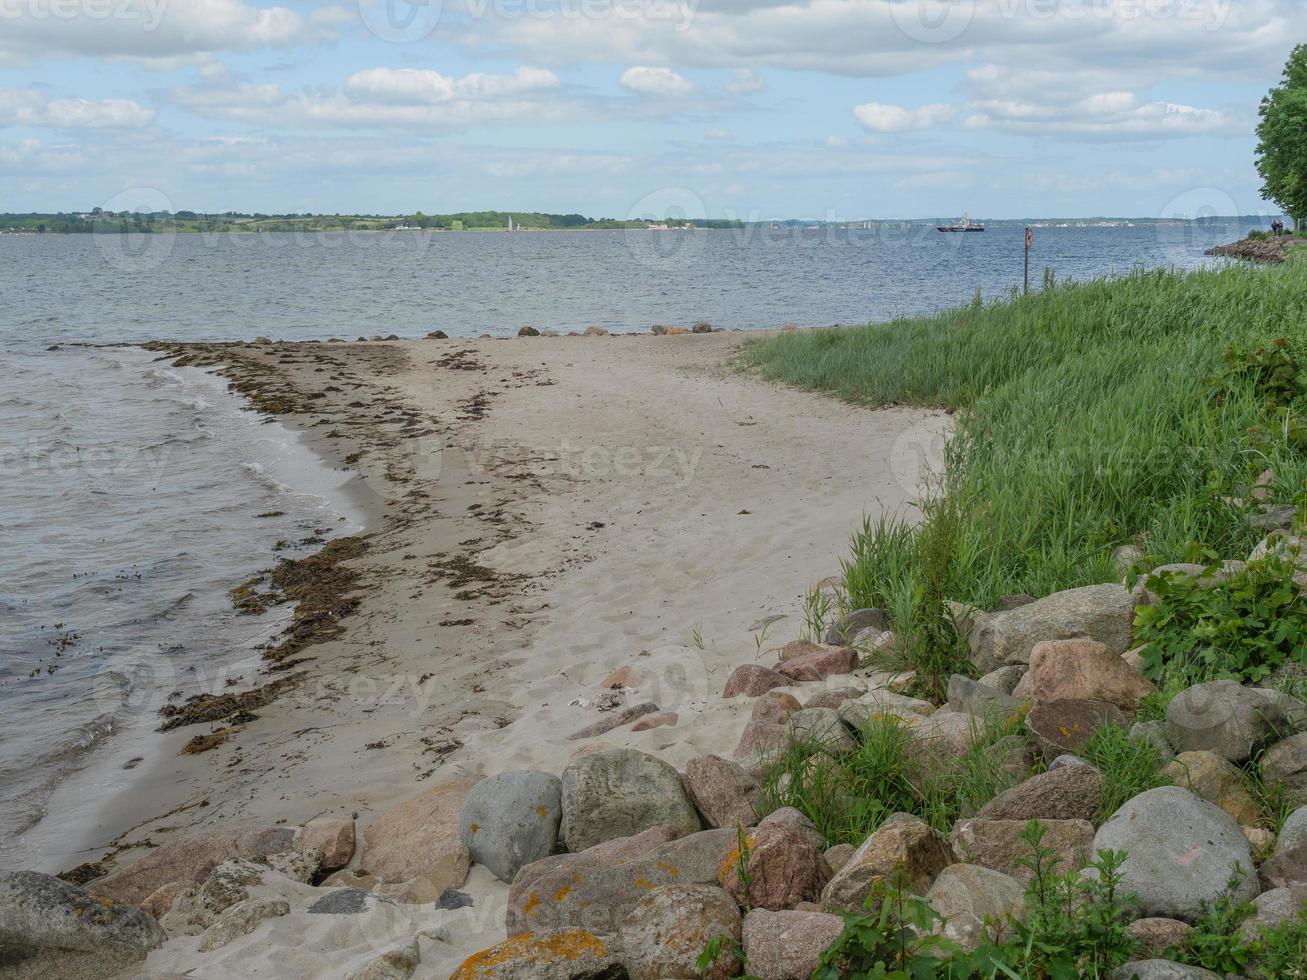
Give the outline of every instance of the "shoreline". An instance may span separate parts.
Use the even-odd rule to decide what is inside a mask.
[[[374,506],[368,553],[347,563],[361,575],[357,606],[339,634],[293,655],[297,684],[213,750],[177,758],[154,778],[185,798],[180,808],[134,824],[118,842],[154,844],[218,826],[300,824],[316,816],[357,814],[360,831],[387,809],[440,780],[525,768],[560,769],[581,744],[566,736],[604,717],[593,707],[594,687],[606,672],[634,664],[659,675],[659,707],[681,713],[677,726],[638,733],[616,730],[600,741],[639,747],[677,765],[737,738],[748,716],[719,693],[730,669],[771,649],[767,628],[748,630],[770,616],[788,617],[770,629],[779,644],[801,633],[803,594],[831,573],[860,514],[899,508],[909,501],[900,456],[917,454],[948,425],[944,414],[902,409],[871,411],[740,375],[725,364],[741,339],[737,333],[679,337],[590,338],[259,344],[151,344],[185,366],[217,367],[234,390],[307,437],[334,462],[350,466]],[[483,913],[458,928],[447,965],[501,937],[503,923]],[[506,887],[476,867],[466,889],[487,908],[501,907]],[[179,743],[224,723],[178,728]]]

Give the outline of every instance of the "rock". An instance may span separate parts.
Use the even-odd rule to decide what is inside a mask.
[[[784,725],[794,713],[802,709],[800,702],[791,694],[779,691],[769,691],[760,696],[754,703],[751,713],[751,721],[766,724]]]
[[[803,708],[827,708],[838,709],[845,701],[857,699],[866,693],[866,689],[850,687],[824,691],[810,698],[803,704]]]
[[[54,978],[61,980],[94,980],[115,975],[139,962],[167,939],[164,931],[151,916],[122,902],[92,896],[85,890],[52,876],[30,871],[0,872],[0,973],[15,980]]]
[[[288,850],[293,846],[294,832],[291,828],[279,827],[253,830],[218,831],[193,835],[172,840],[152,850],[128,866],[87,884],[86,889],[93,894],[106,896],[137,906],[163,885],[175,883],[198,888],[218,865],[229,859],[255,859]]]
[[[381,901],[387,900],[374,893],[357,888],[342,888],[328,893],[315,901],[306,911],[312,914],[355,915],[368,911]]]
[[[1019,862],[1031,856],[1031,848],[1020,838],[1029,821],[975,818],[959,821],[950,837],[955,853],[965,862],[1001,872],[1024,884],[1032,880],[1033,872]],[[1087,819],[1041,821],[1047,831],[1041,845],[1056,852],[1057,862],[1056,871],[1063,874],[1079,870],[1088,864],[1093,852],[1094,827]]]
[[[1295,846],[1276,850],[1275,854],[1261,865],[1259,871],[1262,890],[1267,890],[1301,884],[1307,884],[1307,844],[1299,844]]]
[[[705,322],[696,322],[691,329],[691,332],[695,334],[704,334],[713,332],[713,329],[711,325]]]
[[[1286,851],[1303,843],[1307,843],[1307,806],[1301,806],[1290,813],[1285,819],[1281,827],[1276,844],[1276,853]]]
[[[1175,758],[1175,751],[1167,740],[1165,723],[1161,721],[1137,722],[1130,729],[1128,736],[1131,743],[1137,746],[1146,743],[1152,746],[1157,750],[1159,760],[1162,764],[1169,762]]]
[[[235,939],[253,932],[265,919],[287,915],[290,911],[289,903],[283,899],[251,898],[231,906],[221,913],[215,923],[202,934],[198,948],[200,952],[208,952],[222,947]]]
[[[1241,829],[1249,843],[1254,862],[1259,865],[1272,855],[1275,845],[1275,835],[1269,830],[1259,827],[1244,825]]]
[[[1155,691],[1155,686],[1122,659],[1120,651],[1112,651],[1103,643],[1088,638],[1039,642],[1032,648],[1030,656],[1031,693],[1035,701],[1083,700],[1108,702],[1125,711],[1136,711],[1145,696]]]
[[[898,870],[903,873],[907,890],[916,895],[924,894],[940,871],[954,862],[954,855],[947,841],[920,819],[908,814],[893,814],[875,833],[866,839],[824,889],[821,897],[822,907],[828,911],[864,915],[866,901],[878,883],[889,881]]]
[[[1137,953],[1146,956],[1159,956],[1169,949],[1177,949],[1182,947],[1193,927],[1184,922],[1174,919],[1155,917],[1137,919],[1129,924],[1128,931],[1138,944]]]
[[[675,769],[657,758],[632,749],[608,748],[577,758],[563,772],[561,836],[570,851],[578,852],[602,842],[634,834],[660,824],[671,824],[691,833],[700,829],[700,821]]]
[[[857,850],[853,845],[846,843],[841,843],[833,846],[824,851],[824,856],[833,874],[838,873],[848,862]]]
[[[253,344],[263,346],[271,345],[274,341],[264,336],[256,336],[253,341]]]
[[[936,711],[935,706],[927,701],[907,696],[883,689],[876,689],[867,692],[855,700],[848,700],[841,704],[838,710],[840,719],[859,731],[872,721],[890,717],[912,721],[931,715]]]
[[[593,325],[587,327],[583,332],[583,336],[591,337],[594,336],[609,336],[610,332],[606,329],[602,327]]]
[[[1050,761],[1063,753],[1080,754],[1099,728],[1109,724],[1125,729],[1126,720],[1120,709],[1106,701],[1078,700],[1036,702],[1027,715],[1025,724],[1039,742],[1045,758]]]
[[[426,335],[426,339],[448,339],[448,335],[442,330],[435,330],[430,332]]]
[[[459,811],[470,792],[480,780],[476,777],[458,777],[439,784],[385,812],[364,831],[364,847],[358,863],[378,880],[392,884],[422,878],[425,888],[436,895],[448,887],[460,887],[466,879],[470,864],[470,854],[460,839],[458,819]]]
[[[678,884],[717,884],[722,855],[739,838],[734,830],[710,830],[659,843],[653,834],[637,847],[628,842],[610,841],[582,854],[554,856],[524,867],[510,888],[505,926],[510,935],[536,930],[579,927],[604,935],[616,934],[629,911],[656,886]]]
[[[952,674],[948,683],[948,705],[954,711],[997,721],[1002,721],[1014,716],[1022,709],[1023,703],[1020,699],[961,675]]]
[[[853,753],[857,748],[857,743],[835,709],[829,708],[805,708],[792,715],[789,722],[791,739],[837,757]]]
[[[140,909],[157,920],[161,920],[171,908],[174,900],[179,893],[189,890],[181,882],[172,882],[157,889],[141,903]]]
[[[856,651],[847,647],[824,647],[815,651],[784,661],[777,666],[776,671],[794,681],[817,681],[833,675],[851,673],[858,665],[859,657]]]
[[[655,888],[631,910],[621,928],[619,935],[623,963],[631,980],[659,980],[671,977],[702,977],[718,980],[738,975],[740,965],[729,951],[706,972],[697,971],[696,961],[708,943],[718,936],[739,943],[741,936],[741,913],[733,899],[720,888],[700,884],[678,885]]]
[[[929,769],[939,762],[954,758],[968,751],[972,745],[984,736],[986,723],[970,714],[941,710],[927,718],[916,720],[910,727],[912,739],[908,746],[910,756]]]
[[[1028,663],[1034,646],[1041,641],[1087,637],[1102,642],[1113,652],[1119,655],[1129,650],[1133,632],[1134,602],[1130,593],[1120,585],[1105,584],[1088,586],[1057,593],[1015,608],[998,612],[977,621],[970,635],[972,659],[983,673],[1005,664]]]
[[[294,835],[293,848],[302,851],[315,850],[321,854],[321,866],[323,870],[333,871],[347,866],[355,852],[355,822],[352,817],[334,816],[324,816],[311,819]]]
[[[666,325],[658,324],[651,325],[651,334],[658,336],[662,336],[667,334],[668,329]]]
[[[855,634],[864,630],[889,631],[891,626],[888,616],[883,609],[876,608],[863,608],[848,613],[838,618],[828,630],[824,639],[827,645],[839,646],[851,642]]]
[[[759,822],[758,827],[777,826],[782,826],[798,834],[818,848],[823,848],[827,845],[825,839],[810,819],[794,807],[782,807],[769,814]]]
[[[1223,980],[1220,975],[1200,967],[1181,964],[1167,959],[1132,960],[1113,970],[1108,980]]]
[[[978,811],[977,817],[999,820],[1027,821],[1031,819],[1052,820],[1094,820],[1101,802],[1102,774],[1091,766],[1065,766],[1033,776],[997,796]]]
[[[1241,876],[1233,896],[1238,900],[1252,899],[1259,891],[1248,842],[1237,824],[1225,812],[1180,787],[1166,786],[1149,790],[1128,801],[1099,828],[1094,840],[1095,851],[1120,850],[1128,855],[1121,869],[1123,877],[1120,893],[1135,893],[1139,914],[1191,921],[1200,914],[1202,904],[1212,904],[1224,893],[1232,875],[1239,871]]]
[[[454,910],[462,908],[474,907],[475,902],[471,894],[452,888],[448,888],[440,895],[435,904],[437,909],[444,910]]]
[[[844,921],[841,916],[815,911],[775,911],[754,908],[744,918],[742,930],[744,951],[750,974],[761,980],[808,980],[816,970],[823,953],[843,931]]]
[[[781,650],[780,657],[782,662],[792,660],[813,653],[820,653],[827,649],[825,646],[802,639],[796,639],[785,644]]]
[[[347,976],[345,980],[406,980],[413,975],[421,961],[419,946],[415,940],[406,945],[397,947],[381,954]]]
[[[485,866],[502,881],[511,882],[521,867],[549,855],[557,842],[561,817],[561,781],[551,773],[527,770],[502,773],[482,780],[471,790],[459,811],[458,822],[460,839],[474,861]]]
[[[1254,825],[1258,818],[1258,810],[1248,780],[1238,768],[1213,753],[1205,751],[1182,752],[1162,770],[1162,774],[1174,784],[1188,789],[1203,799],[1221,808],[1241,825]]]
[[[1267,785],[1278,783],[1283,786],[1287,802],[1297,807],[1307,803],[1307,732],[1288,737],[1269,747],[1260,759],[1260,769],[1263,780]]]
[[[685,776],[691,798],[708,826],[714,828],[750,827],[756,820],[755,808],[759,787],[757,781],[739,765],[716,756],[710,755],[691,759],[686,763]]]
[[[321,859],[321,852],[317,850],[292,850],[277,854],[269,855],[263,860],[270,869],[296,881],[307,884],[312,882],[322,870]]]
[[[987,939],[1000,938],[990,934],[988,923],[1005,923],[1009,916],[1020,916],[1024,909],[1024,886],[1012,877],[991,869],[969,864],[951,864],[940,871],[925,896],[926,902],[945,919],[940,930],[942,934],[968,950],[974,950]]]
[[[519,329],[518,334],[519,337],[536,337],[540,336],[540,332],[537,328],[530,326],[524,326]]]
[[[646,731],[661,727],[675,727],[680,717],[677,712],[658,712],[660,713],[649,714],[643,717],[632,726],[631,731],[636,732]]]
[[[719,864],[718,882],[738,904],[746,907],[779,910],[792,908],[797,902],[817,900],[832,875],[819,847],[801,834],[778,823],[763,824],[745,833],[744,843],[738,841],[725,849]]]
[[[728,678],[722,694],[722,698],[730,698],[740,695],[755,697],[761,695],[774,688],[790,686],[793,682],[790,678],[771,669],[757,664],[744,664],[734,669]]]
[[[1210,751],[1237,765],[1247,761],[1256,746],[1268,739],[1290,734],[1285,701],[1274,692],[1242,686],[1231,680],[1217,680],[1196,685],[1181,692],[1169,702],[1166,717],[1167,741],[1179,752],[1203,750]]]
[[[627,707],[619,711],[611,711],[595,722],[580,729],[568,736],[568,740],[574,741],[594,737],[631,723],[636,720],[659,711],[659,706],[652,702],[646,702]]]
[[[472,955],[452,974],[450,980],[615,980],[622,972],[620,949],[616,939],[597,935],[584,929],[567,928],[515,935],[488,949]]]
[[[1028,672],[1028,668],[1020,664],[1015,664],[996,668],[978,679],[978,683],[1004,694],[1014,694],[1017,685]]]
[[[1298,884],[1275,888],[1265,891],[1252,901],[1255,912],[1243,925],[1241,930],[1246,937],[1253,938],[1262,930],[1289,921],[1298,919],[1307,905],[1307,884]]]

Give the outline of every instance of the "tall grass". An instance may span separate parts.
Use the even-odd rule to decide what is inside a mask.
[[[869,523],[856,537],[843,574],[850,603],[883,606],[913,637],[903,644],[907,657],[949,662],[952,639],[934,624],[941,615],[934,594],[989,607],[1005,593],[1043,594],[1113,579],[1112,551],[1127,542],[1141,548],[1147,564],[1184,560],[1204,550],[1241,558],[1261,535],[1230,500],[1244,498],[1257,473],[1274,470],[1273,499],[1290,502],[1307,476],[1307,459],[1266,423],[1263,403],[1249,380],[1227,371],[1223,357],[1230,347],[1253,347],[1287,337],[1289,351],[1307,364],[1307,267],[1295,264],[1267,268],[1237,266],[1192,272],[1140,271],[1112,279],[1064,285],[1025,297],[875,325],[782,335],[747,344],[742,361],[765,376],[872,405],[912,405],[951,408],[959,414],[942,475],[923,503],[920,524],[901,517]]]

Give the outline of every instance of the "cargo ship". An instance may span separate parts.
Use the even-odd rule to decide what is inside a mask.
[[[985,231],[985,226],[980,223],[973,222],[965,215],[954,224],[936,226],[939,232],[981,232]]]

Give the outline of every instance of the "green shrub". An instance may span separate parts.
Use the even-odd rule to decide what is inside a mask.
[[[1307,634],[1307,601],[1294,581],[1295,563],[1273,552],[1231,576],[1223,576],[1218,563],[1195,575],[1177,571],[1164,571],[1148,576],[1148,588],[1157,596],[1156,603],[1136,608],[1135,639],[1141,643],[1144,675],[1157,682],[1180,682],[1186,686],[1217,678],[1230,678],[1256,684],[1289,663],[1307,663],[1307,649],[1301,641]]]

